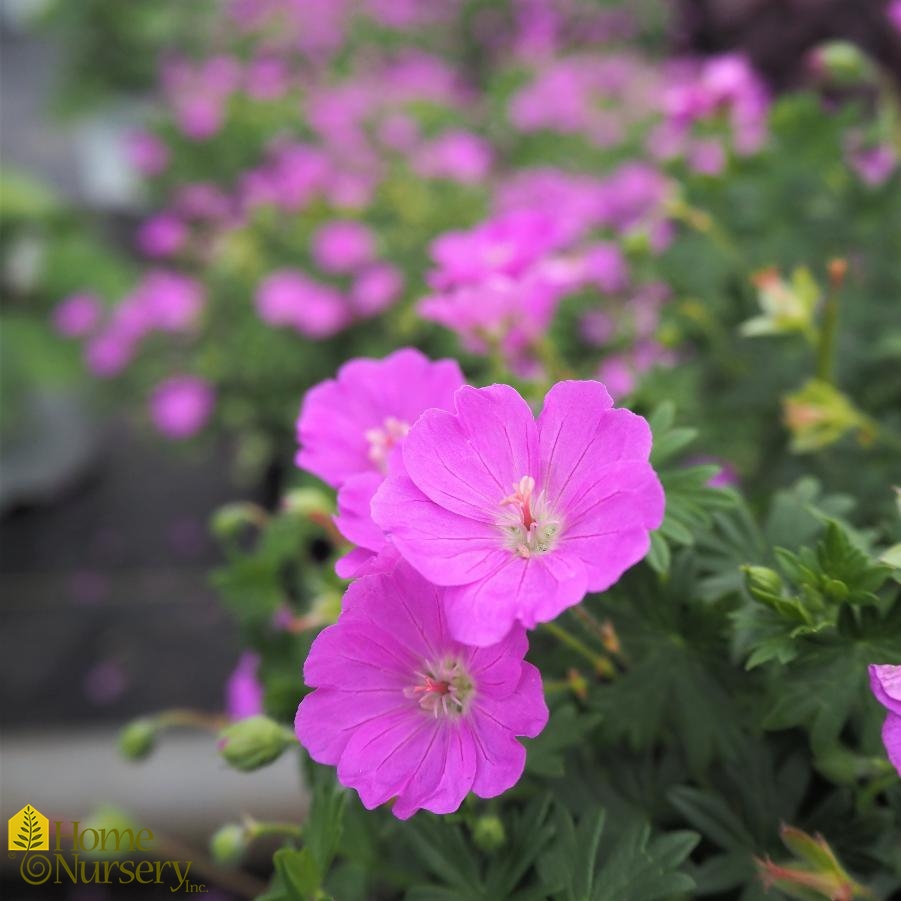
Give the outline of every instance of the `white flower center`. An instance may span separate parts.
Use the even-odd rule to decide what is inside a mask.
[[[406,437],[410,429],[410,424],[394,417],[387,417],[381,427],[369,428],[365,433],[365,437],[369,445],[368,457],[382,472],[386,470],[388,458],[393,448]]]
[[[520,556],[527,559],[533,555],[546,553],[556,546],[561,527],[560,521],[548,507],[545,492],[535,493],[535,479],[530,476],[524,476],[513,486],[514,492],[500,501],[500,506],[504,508],[498,523],[505,535],[508,547]]]
[[[416,683],[404,690],[404,696],[418,701],[419,707],[436,717],[459,716],[466,713],[475,690],[474,682],[462,665],[460,661],[452,658],[445,658],[435,663],[425,663],[422,670],[415,673]]]

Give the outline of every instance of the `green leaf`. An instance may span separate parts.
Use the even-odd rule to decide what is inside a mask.
[[[323,875],[309,847],[299,850],[283,848],[274,853],[274,864],[284,886],[285,896],[289,901],[313,901],[321,885]]]
[[[700,836],[690,831],[680,831],[652,837],[650,826],[645,823],[635,822],[624,825],[617,824],[614,840],[608,846],[606,842],[602,848],[594,890],[590,901],[657,901],[693,891],[695,884],[691,877],[679,869],[698,842]]]
[[[306,831],[306,846],[313,856],[321,873],[327,874],[341,838],[344,814],[347,801],[347,793],[339,787],[332,770],[324,767],[317,767],[314,776],[313,796]]]

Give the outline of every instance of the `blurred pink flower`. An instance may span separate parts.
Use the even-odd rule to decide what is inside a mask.
[[[226,712],[230,719],[238,720],[263,713],[264,689],[258,678],[260,659],[257,654],[250,652],[243,652],[240,657],[226,684]]]
[[[144,255],[153,258],[163,258],[171,256],[184,247],[189,235],[188,229],[184,222],[172,213],[164,212],[153,216],[141,224],[137,234],[137,246]]]
[[[375,236],[367,226],[355,221],[340,221],[336,220],[321,226],[313,236],[311,250],[314,261],[323,271],[334,274],[343,274],[355,272],[373,261],[375,254]]]
[[[283,269],[272,273],[259,285],[256,295],[256,307],[261,318],[272,326],[290,326],[308,337],[316,339],[326,338],[338,332],[349,324],[350,318],[345,300],[337,290],[314,280],[298,270]]]
[[[359,272],[351,289],[350,298],[354,311],[362,317],[369,317],[380,313],[391,307],[399,298],[404,288],[404,278],[402,272],[395,266],[385,263],[377,263]]]
[[[136,130],[128,134],[125,139],[125,153],[130,164],[140,173],[146,176],[152,176],[157,175],[164,171],[168,165],[170,156],[168,148],[161,138],[151,132]]]
[[[64,337],[73,338],[83,338],[93,332],[99,325],[102,313],[102,306],[98,297],[90,293],[76,293],[65,298],[54,310],[52,319],[55,330]]]
[[[159,431],[170,438],[178,440],[192,436],[206,425],[212,413],[215,401],[214,389],[204,380],[194,376],[173,376],[161,383],[154,389],[150,402],[150,410],[152,421]]]
[[[415,171],[426,178],[444,178],[464,184],[475,184],[485,179],[490,172],[493,160],[493,152],[490,144],[478,135],[460,130],[447,132],[419,147],[412,157],[412,165]]]

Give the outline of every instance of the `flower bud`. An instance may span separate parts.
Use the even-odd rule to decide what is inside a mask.
[[[232,537],[239,533],[245,527],[251,525],[262,525],[266,517],[266,512],[256,505],[248,502],[235,502],[224,505],[214,512],[211,522],[211,528],[215,535],[222,539]]]
[[[746,575],[748,588],[753,595],[763,594],[779,596],[782,592],[783,586],[782,579],[774,570],[760,566],[748,566],[743,568]]]
[[[867,83],[873,78],[874,68],[869,58],[859,47],[848,41],[835,40],[821,45],[812,52],[810,59],[815,72],[820,76],[837,85],[848,87]]]
[[[818,379],[811,379],[799,390],[783,397],[783,420],[791,435],[791,450],[796,453],[805,453],[819,450],[835,443],[849,432],[857,431],[860,440],[864,441],[871,432],[871,424],[854,406],[848,398],[829,383]]]
[[[146,758],[154,748],[156,739],[157,725],[153,720],[144,718],[135,720],[124,727],[120,732],[118,739],[118,746],[120,754],[127,760],[136,761]]]
[[[298,515],[305,518],[309,518],[318,514],[330,516],[334,513],[334,503],[325,492],[315,489],[304,488],[291,491],[282,499],[282,509],[286,512]]]
[[[484,815],[477,818],[472,827],[473,842],[482,850],[490,853],[497,850],[506,843],[506,834],[504,825],[501,819],[495,815]]]
[[[280,756],[286,748],[296,743],[295,735],[291,729],[267,717],[259,715],[250,717],[233,723],[221,731],[217,747],[224,760],[233,768],[243,771],[251,771],[270,764]]]
[[[222,826],[212,837],[210,841],[210,852],[213,859],[216,863],[228,866],[239,864],[248,846],[247,830],[241,825],[232,823]]]

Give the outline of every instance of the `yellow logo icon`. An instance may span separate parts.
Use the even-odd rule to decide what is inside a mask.
[[[49,850],[49,820],[29,804],[22,809],[8,820],[8,850],[13,851]]]

